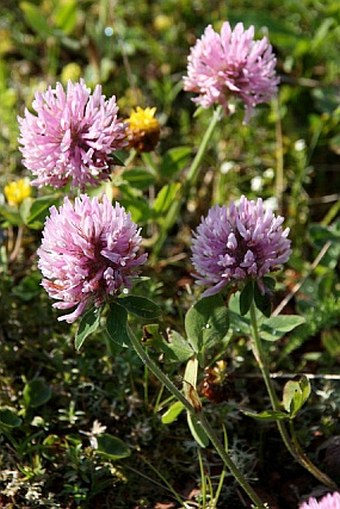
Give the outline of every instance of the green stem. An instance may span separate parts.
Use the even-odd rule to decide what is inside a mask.
[[[276,99],[275,102],[276,122],[275,126],[276,138],[276,180],[275,184],[276,192],[276,196],[278,204],[279,211],[282,211],[283,202],[284,182],[284,166],[283,147],[282,124],[281,125],[280,108],[279,99]]]
[[[216,126],[218,122],[221,118],[222,112],[222,107],[218,106],[214,112],[209,125],[205,133],[197,152],[195,157],[188,171],[186,180],[186,184],[191,185],[195,183],[197,178],[200,166]]]
[[[218,438],[215,432],[206,418],[202,410],[195,414],[205,432],[209,438],[215,449],[218,453],[226,466],[240,485],[248,495],[258,509],[262,509],[266,507],[262,501],[248,483],[241,472],[238,469],[225,450],[222,444]]]
[[[262,346],[262,342],[259,334],[256,316],[256,310],[254,302],[252,302],[250,309],[251,322],[253,331],[253,336],[252,347],[254,355],[262,374],[272,406],[272,409],[276,411],[281,411],[280,403],[272,383],[269,370],[267,366],[266,356]],[[282,439],[287,449],[293,457],[317,479],[325,485],[332,489],[337,489],[336,484],[325,474],[318,469],[304,453],[294,433],[293,440],[291,440],[285,425],[282,421],[277,420],[276,423]],[[291,430],[293,429],[291,423]]]
[[[133,347],[137,354],[148,368],[169,391],[172,394],[182,403],[186,410],[196,417],[199,421],[206,434],[209,438],[215,449],[220,456],[224,463],[255,505],[257,509],[265,509],[265,506],[261,500],[254,491],[228,455],[220,441],[204,415],[203,410],[197,411],[195,409],[182,393],[155,363],[144,349],[141,343],[130,328],[128,327],[129,336]]]
[[[200,470],[201,480],[201,489],[202,505],[204,509],[206,509],[206,480],[203,461],[201,451],[202,450],[198,449],[198,457]]]
[[[177,220],[181,207],[183,198],[185,197],[188,192],[190,187],[196,183],[200,167],[210,141],[216,126],[222,115],[222,107],[218,106],[212,115],[210,123],[206,131],[196,154],[188,171],[185,182],[184,182],[179,190],[175,200],[170,207],[166,216],[164,219],[159,236],[153,247],[153,257],[157,257],[167,237],[167,233]]]
[[[155,363],[150,357],[144,348],[139,340],[132,331],[130,327],[128,327],[129,338],[130,338],[132,345],[136,352],[143,362],[148,368],[155,376],[168,390],[172,394],[180,401],[189,412],[195,413],[193,406],[189,402],[184,395],[163,372]]]

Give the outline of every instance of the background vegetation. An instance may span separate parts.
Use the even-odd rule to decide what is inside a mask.
[[[198,182],[158,256],[153,256],[146,273],[152,279],[137,286],[137,292],[155,299],[163,308],[162,328],[172,327],[181,332],[184,312],[193,303],[197,291],[192,284],[190,253],[191,231],[212,203],[227,203],[244,193],[249,197],[274,197],[291,230],[294,253],[282,274],[275,306],[299,283],[304,283],[285,309],[306,316],[306,323],[271,346],[272,372],[278,373],[277,388],[282,389],[286,377],[302,371],[311,374],[312,396],[298,417],[298,434],[310,457],[336,480],[340,481],[340,431],[336,416],[339,405],[340,316],[339,249],[340,60],[340,14],[337,0],[259,0],[203,1],[175,0],[151,1],[78,0],[2,1],[0,27],[0,186],[26,175],[18,148],[18,116],[30,107],[35,91],[84,76],[88,85],[102,84],[105,95],[116,95],[122,117],[128,117],[133,107],[156,106],[162,134],[156,150],[134,163],[141,172],[117,171],[110,192],[126,206],[149,239],[158,233],[170,204],[155,198],[163,186],[181,178],[210,119],[209,110],[193,118],[195,108],[181,84],[189,49],[210,22],[217,30],[223,20],[255,25],[258,36],[268,35],[276,53],[281,81],[278,101],[257,110],[249,125],[242,125],[242,109],[218,125]],[[198,450],[182,415],[168,426],[161,421],[168,397],[131,351],[108,343],[104,333],[97,333],[78,354],[73,346],[75,328],[60,322],[40,284],[36,255],[42,224],[52,202],[47,190],[32,191],[39,204],[28,211],[9,206],[1,193],[0,326],[0,504],[1,508],[100,508],[167,509],[183,507],[212,508],[223,468],[220,461],[210,449]],[[245,406],[261,410],[267,403],[263,383],[248,353],[247,339],[238,333],[222,356],[227,364],[227,382],[223,382],[223,402],[208,406],[211,419],[223,419],[236,463],[272,502],[271,508],[296,508],[303,495],[323,493],[324,488],[292,461],[282,447],[273,422],[256,423],[238,411]],[[215,507],[248,507],[244,498],[227,475]],[[118,437],[128,446],[119,451],[112,437]],[[312,263],[328,242],[322,259]],[[19,230],[23,237],[15,249]],[[104,434],[108,442],[98,440]]]

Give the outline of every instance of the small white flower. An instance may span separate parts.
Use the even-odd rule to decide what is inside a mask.
[[[306,143],[304,139],[300,139],[296,141],[294,145],[294,149],[298,152],[304,151],[306,147]]]
[[[269,209],[273,211],[277,210],[278,208],[278,201],[276,197],[274,196],[273,196],[269,198],[265,200],[264,200],[263,204],[265,209],[267,210]]]
[[[274,169],[272,168],[267,168],[263,173],[263,177],[267,179],[273,179],[275,175]]]
[[[235,162],[233,161],[225,161],[221,164],[220,169],[220,170],[222,174],[226,174],[230,171],[235,167]]]
[[[251,190],[255,192],[262,191],[263,187],[263,180],[261,176],[256,176],[252,179],[251,180]]]

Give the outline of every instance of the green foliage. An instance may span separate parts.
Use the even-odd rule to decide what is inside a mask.
[[[23,391],[23,396],[24,402],[26,407],[30,407],[34,408],[45,404],[49,401],[52,395],[51,389],[46,383],[43,379],[37,378],[25,384]]]
[[[127,324],[128,314],[125,308],[116,302],[112,302],[110,305],[110,309],[106,319],[106,330],[108,334],[110,340],[122,347],[128,347],[130,343],[129,335],[127,329]]]
[[[115,460],[121,459],[130,456],[131,452],[127,445],[123,441],[118,438],[106,433],[102,433],[104,434],[99,435],[97,439],[98,445],[96,452],[110,459]]]
[[[78,351],[81,348],[86,338],[94,333],[98,328],[100,324],[100,308],[93,307],[86,311],[82,316],[80,320],[79,326],[75,336],[75,347]]]
[[[129,312],[138,317],[140,317],[148,320],[157,318],[161,313],[160,307],[151,300],[141,296],[129,295],[129,296],[118,299],[119,304],[123,307]]]
[[[54,205],[58,204],[58,198],[54,195],[50,195],[48,196],[43,196],[35,199],[29,198],[24,200],[20,207],[20,214],[23,222],[28,228],[37,229],[41,229],[43,226],[46,217],[49,213],[49,209]]]
[[[326,376],[337,372],[339,357],[339,220],[337,158],[339,154],[339,10],[337,1],[314,2],[240,1],[192,2],[181,0],[115,2],[114,10],[109,2],[63,0],[5,1],[1,11],[0,42],[0,425],[0,498],[4,507],[136,507],[145,508],[170,503],[164,479],[184,497],[189,482],[193,487],[191,499],[177,504],[200,507],[237,507],[240,502],[228,473],[218,486],[221,467],[212,453],[198,418],[187,418],[194,441],[189,441],[182,403],[174,402],[152,376],[148,377],[130,346],[129,327],[136,329],[149,353],[175,381],[198,409],[203,404],[216,431],[222,422],[235,440],[228,448],[246,477],[259,479],[258,487],[268,491],[273,485],[261,486],[270,467],[272,478],[288,480],[296,493],[312,492],[316,485],[285,457],[276,433],[257,434],[259,429],[273,430],[275,422],[298,418],[299,437],[310,453],[326,464],[331,455],[320,443],[339,434],[337,381],[328,382]],[[18,207],[8,205],[2,188],[9,182],[25,175],[18,146],[18,116],[31,107],[34,93],[58,81],[77,80],[82,75],[90,87],[100,82],[107,97],[116,94],[123,120],[135,106],[156,106],[162,134],[155,152],[140,154],[122,150],[114,163],[112,180],[89,194],[106,193],[123,204],[142,228],[149,259],[146,274],[149,279],[136,287],[136,295],[121,296],[101,311],[90,308],[75,326],[57,322],[57,315],[40,284],[36,253],[42,237],[40,233],[51,206],[59,204],[67,192],[38,189]],[[279,198],[277,170],[283,164],[282,202],[278,208],[290,229],[293,254],[283,271],[276,274],[277,288],[265,277],[266,295],[251,283],[226,301],[217,295],[194,303],[190,258],[191,232],[213,203],[225,204],[245,193],[250,198]],[[257,109],[249,123],[243,126],[241,108],[218,123],[195,185],[184,199],[179,213],[173,214],[185,190],[185,175],[210,120],[210,110],[196,109],[182,87],[190,47],[210,22],[217,29],[226,18],[232,23],[254,24],[258,38],[267,34],[275,49],[281,82],[277,101]],[[256,313],[265,350],[271,353],[270,370],[317,373],[312,392],[305,378],[285,384],[282,411],[261,410],[266,400],[264,384],[255,382],[258,371],[249,353],[250,307],[253,296],[258,309]],[[269,317],[270,312],[305,275],[307,279],[279,317]],[[218,386],[228,394],[218,405],[208,400]],[[200,482],[196,444],[203,447],[204,475]],[[157,485],[146,470],[147,461],[163,476]],[[299,504],[280,490],[276,505]],[[311,263],[329,241],[331,247],[314,269]],[[216,361],[227,361],[224,375],[216,375]],[[263,460],[275,449],[275,461],[266,466]],[[252,427],[240,412],[255,419]],[[252,451],[266,451],[259,460]],[[243,410],[244,400],[247,406],[260,411]]]
[[[191,414],[187,412],[187,420],[190,431],[193,437],[199,446],[203,448],[207,447],[209,444],[209,439],[201,425],[199,420],[194,416]]]
[[[165,424],[170,424],[174,422],[182,412],[184,409],[184,404],[179,401],[177,401],[171,405],[162,416],[162,423]]]
[[[290,415],[291,418],[294,418],[301,408],[305,403],[310,395],[311,391],[311,387],[309,381],[306,377],[302,377],[299,381],[289,381],[285,384],[283,394],[283,405],[285,409]]]
[[[318,301],[314,303],[305,311],[305,321],[297,331],[292,333],[289,341],[283,348],[279,361],[282,362],[286,357],[299,348],[306,342],[317,335],[317,333],[323,330],[329,330],[334,327],[339,323],[340,309],[340,298],[332,296],[324,297],[322,301]]]
[[[6,429],[19,427],[21,425],[22,421],[12,409],[8,408],[0,408],[0,428]]]
[[[289,415],[286,413],[278,411],[271,410],[267,410],[260,412],[257,413],[246,410],[242,410],[242,411],[246,416],[263,421],[272,421],[285,420],[289,419]]]
[[[239,302],[240,306],[240,312],[241,316],[242,316],[246,315],[249,311],[254,298],[254,282],[250,281],[243,289],[240,294],[240,298]]]
[[[167,178],[172,178],[182,171],[190,160],[190,156],[192,151],[190,147],[184,147],[175,147],[169,150],[165,153],[160,165],[159,171],[161,176]]]
[[[215,346],[222,342],[228,332],[229,324],[229,320],[228,311],[220,294],[202,299],[192,306],[187,313],[185,319],[185,327],[188,340],[195,352],[201,354],[206,350]]]
[[[179,183],[170,183],[172,184],[167,184],[162,187],[157,195],[153,204],[153,209],[158,217],[163,217],[169,209],[172,204],[178,199],[178,194],[181,187]]]
[[[41,279],[41,274],[37,272],[33,272],[23,278],[20,283],[13,287],[12,291],[14,295],[24,301],[29,302],[40,294],[41,290],[41,285],[40,287]]]
[[[303,316],[295,315],[283,315],[267,317],[257,312],[257,318],[261,339],[271,342],[277,341],[289,332],[305,323],[305,319]],[[243,316],[240,309],[241,303],[241,293],[236,293],[230,298],[229,303],[230,326],[234,333],[238,334],[241,333],[248,335],[252,335],[252,330],[250,316],[249,312],[244,316]]]

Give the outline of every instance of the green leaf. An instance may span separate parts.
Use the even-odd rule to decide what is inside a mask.
[[[193,356],[194,352],[185,338],[175,331],[170,331],[169,335],[169,341],[166,340],[160,328],[160,324],[148,324],[143,326],[143,343],[147,346],[152,348],[159,352],[163,353],[167,362],[177,362],[181,363],[186,361],[189,357]]]
[[[80,321],[78,329],[76,333],[75,340],[75,346],[76,350],[79,350],[87,337],[95,332],[98,328],[100,324],[100,308],[93,307],[86,311],[83,315]]]
[[[51,398],[52,394],[51,388],[49,387],[43,379],[38,378],[31,381],[26,384],[23,390],[23,395],[25,406],[34,408],[42,405],[46,403]]]
[[[190,159],[192,151],[191,147],[185,146],[181,146],[172,148],[166,152],[161,163],[160,168],[160,173],[163,177],[170,178],[184,169]]]
[[[119,156],[117,152],[113,152],[112,154],[111,152],[111,157],[114,165],[119,166],[125,167],[125,163],[123,159],[120,157]]]
[[[16,413],[9,408],[2,407],[1,409],[0,407],[0,427],[2,426],[5,428],[13,428],[18,427],[22,424],[22,419],[19,418]]]
[[[21,215],[24,222],[27,226],[33,229],[40,229],[45,220],[50,208],[58,203],[58,198],[54,195],[50,195],[31,200],[30,206],[28,206],[26,201],[24,201],[20,210]]]
[[[167,358],[167,354],[171,361],[183,362],[187,360],[192,356],[193,356],[194,352],[187,340],[185,338],[175,331],[170,331],[169,336],[169,341],[166,345],[166,349],[165,354]]]
[[[192,347],[196,353],[200,353],[205,349],[211,348],[221,342],[227,334],[229,326],[229,320],[228,311],[220,295],[215,295],[200,300],[191,307],[187,313],[185,319],[185,328],[188,339]]]
[[[6,205],[0,205],[0,216],[1,216],[10,224],[8,225],[18,226],[23,224],[23,222],[18,210],[16,208]]]
[[[144,197],[136,196],[132,198],[129,197],[127,198],[123,196],[120,202],[129,212],[133,221],[139,224],[147,222],[153,214],[153,212],[150,208],[148,201]],[[122,186],[121,189],[123,194],[126,187]]]
[[[38,35],[42,38],[48,38],[51,34],[51,29],[46,20],[46,17],[42,14],[40,8],[31,3],[25,1],[20,3],[20,7],[28,24],[33,30]]]
[[[254,285],[253,281],[251,281],[247,283],[247,284],[243,289],[240,294],[240,312],[241,316],[243,316],[247,314],[249,310],[254,297]]]
[[[124,172],[124,176],[123,177],[126,182],[131,186],[138,189],[144,190],[150,187],[155,181],[155,177],[148,171],[143,168],[134,168],[128,170]]]
[[[130,296],[120,298],[118,301],[120,305],[124,307],[129,312],[139,317],[147,319],[153,319],[159,317],[161,314],[161,310],[159,306],[149,299],[141,296],[130,295]]]
[[[256,283],[254,286],[254,299],[256,306],[266,317],[270,317],[272,310],[272,306],[270,294],[268,292],[262,293],[260,289]]]
[[[128,347],[130,344],[130,340],[127,328],[127,321],[128,315],[126,309],[116,302],[112,302],[110,305],[110,309],[107,318],[106,324],[106,328],[109,338],[113,341],[119,345],[123,347]]]
[[[26,276],[21,280],[19,284],[14,287],[12,291],[14,295],[15,295],[24,301],[27,302],[31,300],[38,295],[41,291],[41,284],[40,286],[41,278],[41,274],[37,272],[32,272],[30,275]]]
[[[204,430],[198,419],[194,416],[188,412],[187,413],[187,420],[190,431],[193,437],[199,446],[203,448],[207,447],[209,444],[209,439]]]
[[[54,18],[56,26],[62,30],[66,34],[70,34],[74,28],[77,22],[77,4],[76,0],[68,0],[65,2],[59,1],[54,12]]]
[[[126,458],[130,456],[131,452],[128,446],[120,439],[109,434],[104,433],[97,436],[98,447],[96,450],[96,452],[110,459],[115,460]]]
[[[177,195],[181,187],[181,183],[172,183],[166,185],[162,187],[157,195],[152,207],[155,212],[159,215],[164,215],[168,211],[170,207],[177,198]]]
[[[322,343],[326,349],[329,355],[335,359],[335,358],[340,357],[340,331],[336,329],[327,329],[323,331],[322,330],[321,335]]]
[[[197,357],[193,357],[188,360],[185,371],[183,381],[183,385],[184,393],[186,398],[196,411],[201,411],[202,406],[197,390],[198,361]]]
[[[286,413],[278,411],[270,410],[266,410],[259,413],[254,412],[246,410],[242,410],[242,414],[243,413],[247,416],[260,420],[269,421],[275,421],[280,420],[289,419],[289,415]]]
[[[283,392],[283,405],[285,409],[290,415],[291,418],[294,418],[295,416],[307,400],[311,392],[311,388],[310,383],[307,377],[303,376],[299,381],[289,381],[285,384]]]
[[[188,360],[184,374],[184,386],[189,385],[194,388],[196,389],[197,382],[198,368],[198,362],[196,357],[194,357]]]
[[[247,335],[249,335],[251,331],[251,325],[249,315],[245,316],[240,316],[240,292],[237,292],[231,296],[228,303],[229,314],[230,324],[231,329],[237,334],[241,333]]]
[[[275,317],[271,317],[263,321],[260,326],[260,335],[263,340],[270,341],[275,341],[279,339],[287,333],[291,331],[305,322],[305,318],[301,316],[297,315],[280,315]]]
[[[274,292],[276,284],[276,280],[274,278],[269,276],[265,276],[263,279],[263,283],[266,289],[267,289],[271,292]]]
[[[170,424],[176,420],[183,410],[185,408],[182,402],[178,401],[177,401],[170,406],[162,416],[161,420],[163,424]]]

